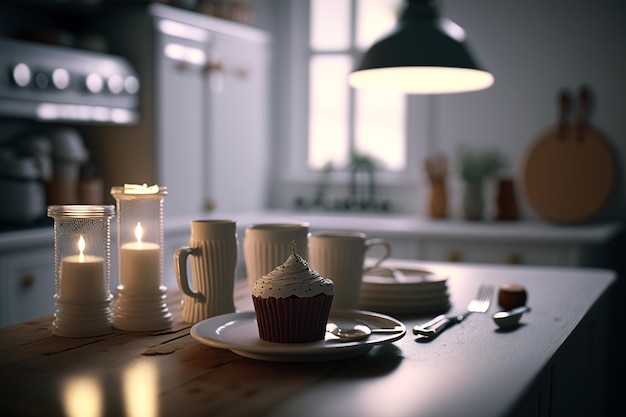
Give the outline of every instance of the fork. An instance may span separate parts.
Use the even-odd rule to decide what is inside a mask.
[[[422,326],[413,326],[413,333],[416,335],[421,335],[430,338],[434,338],[450,325],[462,322],[466,318],[472,313],[485,313],[489,308],[494,289],[492,285],[481,285],[474,299],[471,300],[468,306],[467,311],[459,315],[443,316],[439,316]]]

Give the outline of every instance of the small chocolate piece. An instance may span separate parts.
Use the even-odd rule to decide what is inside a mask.
[[[499,290],[498,297],[498,303],[502,308],[506,310],[510,310],[514,308],[526,305],[527,299],[527,291],[522,285],[516,284],[510,283],[512,284],[506,284],[501,286]]]

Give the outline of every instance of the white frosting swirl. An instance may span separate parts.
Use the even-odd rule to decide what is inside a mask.
[[[311,269],[306,261],[299,255],[293,253],[285,262],[266,275],[258,279],[253,286],[252,295],[256,297],[267,298],[286,298],[291,296],[304,297],[311,297],[320,294],[333,295],[334,291],[334,285],[332,280],[320,276],[320,274]]]

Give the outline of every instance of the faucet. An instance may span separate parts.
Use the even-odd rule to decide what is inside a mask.
[[[347,202],[348,208],[351,209],[358,208],[356,209],[366,210],[375,206],[375,174],[373,165],[371,163],[364,161],[356,161],[352,164],[351,171],[351,175],[349,187],[349,198]],[[367,177],[365,186],[359,184],[359,179],[363,177],[359,172],[364,172]]]
[[[350,166],[350,181],[348,187],[348,197],[343,199],[335,200],[333,204],[326,204],[326,194],[329,183],[328,176],[332,170],[332,166],[328,165],[323,170],[321,180],[317,187],[314,199],[309,202],[302,197],[296,197],[294,201],[295,207],[301,209],[309,209],[313,208],[321,209],[345,211],[379,211],[386,212],[390,211],[391,206],[389,201],[377,201],[375,197],[375,167],[370,159],[359,159],[355,158]],[[361,180],[365,177],[365,183]]]

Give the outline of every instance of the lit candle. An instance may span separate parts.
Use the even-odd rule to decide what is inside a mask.
[[[161,283],[160,270],[160,248],[158,244],[142,241],[143,229],[139,222],[135,229],[136,242],[127,243],[122,245],[120,255],[120,283],[128,292],[143,293],[154,293],[158,291]]]
[[[62,261],[60,273],[59,296],[60,300],[64,302],[77,303],[93,303],[106,301],[107,296],[107,292],[104,274],[104,260],[102,257],[86,255],[84,253],[86,244],[82,234],[78,241],[78,245],[79,254],[65,257]]]

